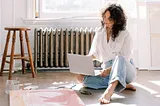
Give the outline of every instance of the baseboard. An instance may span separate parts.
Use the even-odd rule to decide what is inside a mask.
[[[9,73],[9,68],[4,68],[3,73]],[[13,68],[12,73],[16,72],[21,69],[17,68]]]
[[[9,70],[3,70],[3,73],[9,73]],[[15,73],[14,69],[12,72],[13,73]]]
[[[160,71],[160,67],[151,67],[147,70],[155,70]]]

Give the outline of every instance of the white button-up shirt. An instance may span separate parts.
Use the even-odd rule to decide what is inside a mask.
[[[119,36],[115,38],[115,41],[114,41],[110,38],[109,42],[107,42],[107,32],[105,27],[101,27],[96,33],[93,40],[89,54],[90,55],[94,55],[98,61],[102,62],[106,62],[113,59],[118,55],[124,56],[126,60],[130,60],[131,56],[130,58],[132,52],[133,44],[132,39],[128,31],[126,30],[119,32]]]

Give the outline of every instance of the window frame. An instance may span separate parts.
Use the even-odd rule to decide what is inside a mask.
[[[26,7],[27,7],[26,11],[26,15],[27,17],[25,18],[30,19],[35,19],[35,6],[36,8],[35,4],[36,0],[26,0]]]

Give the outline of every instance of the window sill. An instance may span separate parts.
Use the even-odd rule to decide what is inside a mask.
[[[84,24],[89,23],[98,23],[96,22],[100,23],[101,19],[100,17],[86,17],[82,18],[77,18],[71,19],[57,18],[53,19],[55,18],[35,18],[31,19],[27,18],[22,19],[23,23],[27,25],[44,25],[49,24],[47,25],[56,24],[60,24],[58,23],[62,24],[61,23],[65,24],[70,23],[86,23]]]

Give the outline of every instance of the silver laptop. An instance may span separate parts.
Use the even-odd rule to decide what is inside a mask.
[[[93,62],[92,59],[92,56],[87,56],[75,54],[67,54],[69,64],[69,68],[71,73],[81,74],[94,76],[98,74],[95,73]]]

